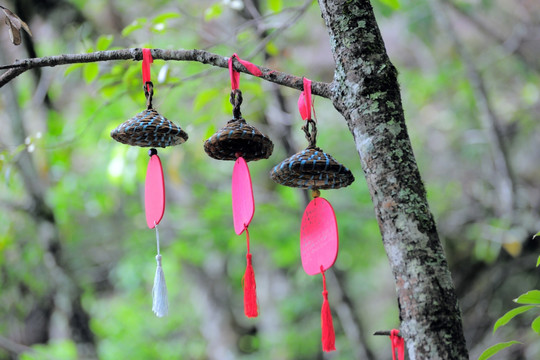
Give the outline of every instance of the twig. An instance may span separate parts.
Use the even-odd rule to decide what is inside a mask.
[[[383,331],[377,331],[372,335],[377,336],[390,336],[391,334],[391,332],[386,330],[381,330]],[[401,332],[398,332],[397,335],[401,337]]]
[[[293,25],[302,17],[309,7],[313,2],[313,0],[307,0],[296,12],[291,18],[286,21],[277,29],[265,37],[257,46],[247,57],[249,59],[257,54],[265,48],[268,43]]]
[[[19,355],[25,352],[32,352],[33,350],[32,348],[15,342],[5,337],[0,335],[0,347],[13,354]]]
[[[0,88],[21,74],[30,69],[42,67],[53,67],[59,65],[121,60],[133,60],[138,61],[142,60],[142,49],[138,48],[133,48],[129,49],[114,50],[80,54],[66,54],[55,56],[18,60],[13,64],[0,66],[0,70],[5,69],[9,69],[0,76]],[[228,58],[202,50],[174,50],[152,49],[152,58],[171,61],[192,61],[223,68],[228,68]],[[260,78],[281,85],[300,90],[303,90],[303,78],[289,74],[259,66],[263,74]],[[327,83],[314,81],[312,84],[312,93],[329,99],[331,95],[331,84]],[[234,70],[252,75],[244,67],[237,62],[234,62]]]
[[[508,52],[516,55],[516,57],[533,70],[540,73],[540,66],[529,58],[524,51],[520,41],[515,41],[515,35],[508,39],[501,35],[494,29],[481,21],[475,13],[470,13],[465,11],[452,0],[441,0],[455,11],[461,16],[475,26],[478,30],[498,43]]]
[[[434,13],[442,26],[453,42],[466,68],[468,78],[473,90],[479,111],[482,113],[489,136],[495,170],[497,173],[495,177],[498,181],[497,188],[501,203],[502,213],[508,217],[512,218],[515,205],[515,181],[511,165],[509,159],[507,147],[504,138],[501,122],[494,110],[487,92],[484,80],[475,66],[473,61],[451,23],[444,8],[446,1],[442,0],[431,1],[431,3]]]

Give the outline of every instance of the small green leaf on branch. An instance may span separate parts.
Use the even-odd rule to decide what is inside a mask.
[[[490,347],[483,352],[478,359],[479,360],[484,360],[488,359],[500,351],[515,344],[520,344],[520,342],[516,341],[508,341],[510,342],[499,343]]]
[[[90,83],[95,80],[99,73],[99,67],[97,63],[89,63],[85,65],[84,64],[83,72],[83,76],[84,80],[88,83]]]
[[[531,290],[526,293],[521,295],[516,299],[513,301],[520,304],[532,304],[536,305],[540,304],[540,290]]]
[[[268,3],[268,7],[271,12],[278,12],[282,11],[283,7],[283,5],[282,0],[269,0]]]
[[[122,36],[125,37],[137,30],[143,28],[143,25],[147,22],[146,18],[138,18],[131,23],[122,30]]]
[[[539,316],[532,322],[531,327],[537,334],[540,334],[540,316]]]
[[[96,43],[96,50],[99,51],[103,51],[107,50],[113,41],[114,39],[113,35],[103,35],[99,37]]]
[[[386,5],[392,9],[393,10],[398,10],[400,7],[401,6],[399,0],[378,0],[382,3]]]
[[[497,320],[494,326],[493,332],[495,333],[498,328],[507,324],[510,320],[516,316],[529,310],[535,307],[537,307],[533,305],[526,305],[515,308],[509,311]]]
[[[219,17],[222,13],[223,12],[223,8],[221,3],[216,3],[211,6],[205,10],[204,15],[204,20],[207,22]]]
[[[155,24],[163,23],[170,19],[180,17],[180,14],[179,14],[175,12],[166,12],[168,13],[164,13],[157,16],[152,20],[152,24],[157,25]]]
[[[83,67],[85,65],[81,63],[76,63],[68,66],[67,67],[64,73],[64,76],[66,76],[73,72],[74,71]]]

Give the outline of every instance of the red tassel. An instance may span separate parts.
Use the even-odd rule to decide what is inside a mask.
[[[252,256],[249,252],[246,256],[247,262],[246,270],[244,276],[243,282],[244,286],[244,311],[246,316],[251,318],[258,316],[257,300],[256,289],[256,285],[254,271],[252,265]]]
[[[247,238],[247,256],[246,254],[247,264],[246,269],[243,280],[244,292],[244,308],[245,316],[252,318],[258,316],[257,296],[256,291],[256,285],[254,272],[252,264],[252,256],[249,250],[249,233],[246,226],[245,230]]]
[[[321,272],[323,276],[323,302],[321,312],[321,318],[322,340],[322,347],[324,352],[336,351],[335,344],[335,334],[334,330],[332,317],[330,308],[328,300],[328,293],[326,289],[326,280],[325,275],[323,270],[321,268]]]

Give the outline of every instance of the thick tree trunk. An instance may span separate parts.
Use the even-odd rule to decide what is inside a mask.
[[[405,123],[396,71],[389,59],[369,0],[318,0],[328,29],[336,66],[332,95],[333,104],[345,118],[353,135],[370,191],[385,248],[394,275],[400,309],[401,325],[400,330],[405,339],[410,359],[467,359],[468,355],[462,329],[461,316],[454,287],[432,215],[428,207],[425,191],[412,150]]]

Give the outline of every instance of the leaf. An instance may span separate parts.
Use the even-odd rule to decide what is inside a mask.
[[[83,76],[84,80],[88,83],[90,83],[95,80],[99,73],[99,68],[97,63],[89,63],[83,66]]]
[[[102,51],[107,50],[113,41],[114,39],[113,35],[103,35],[99,37],[96,43],[96,50],[98,51]]]
[[[540,237],[540,232],[536,233],[533,237],[534,240],[536,237]]]
[[[537,267],[540,265],[540,255],[537,260],[536,268]]]
[[[204,15],[204,20],[207,22],[218,17],[222,14],[223,10],[222,4],[220,3],[216,3],[211,6],[205,10]]]
[[[8,9],[2,6],[0,6],[5,15],[5,22],[8,27],[10,37],[11,41],[14,45],[20,45],[22,37],[21,34],[21,28],[25,30],[30,36],[33,36],[27,24],[23,21],[15,14]]]
[[[282,10],[283,6],[282,0],[269,0],[268,3],[268,7],[270,11],[275,12],[279,12]]]
[[[526,293],[521,295],[516,299],[513,301],[520,304],[540,304],[540,290],[531,290]]]
[[[502,350],[515,344],[521,344],[520,342],[516,341],[508,341],[510,342],[499,343],[490,347],[483,352],[478,359],[479,360],[485,360],[489,358],[497,353]]]
[[[193,110],[195,111],[199,111],[205,107],[208,103],[219,96],[219,91],[215,88],[209,88],[211,89],[206,89],[199,92],[195,98],[193,102]]]
[[[76,64],[72,64],[67,67],[64,73],[64,76],[66,76],[73,72],[74,71],[83,67],[85,65],[81,63],[74,63]]]
[[[279,54],[279,49],[275,44],[274,42],[270,41],[269,41],[266,46],[266,51],[269,55],[274,56],[280,55]]]
[[[510,320],[516,316],[529,310],[535,307],[537,307],[533,305],[524,305],[526,306],[521,306],[513,309],[504,314],[504,315],[497,320],[494,326],[493,332],[496,332],[497,329],[502,326],[506,325]]]
[[[155,17],[152,21],[153,24],[164,23],[166,20],[174,18],[179,18],[180,16],[181,15],[175,12],[167,12],[169,13],[164,13],[159,15]]]
[[[399,0],[378,0],[382,3],[386,5],[392,9],[393,10],[398,10],[400,7],[401,6]]]
[[[123,37],[129,36],[128,35],[137,30],[142,28],[145,23],[146,25],[146,18],[139,18],[135,20],[130,24],[123,29],[121,33]]]
[[[531,327],[537,334],[540,334],[540,316],[539,316],[532,322]]]

